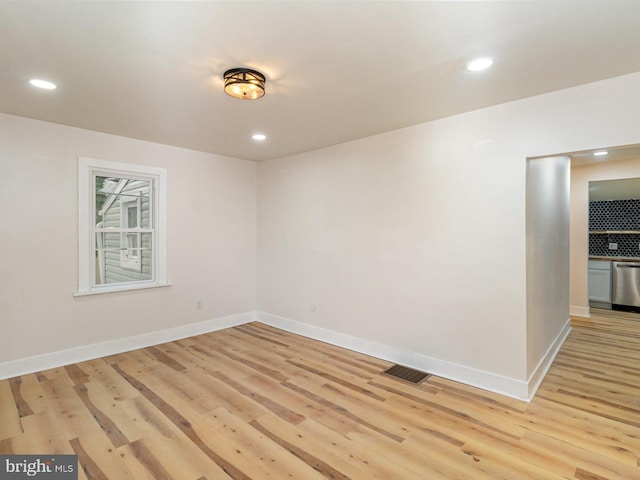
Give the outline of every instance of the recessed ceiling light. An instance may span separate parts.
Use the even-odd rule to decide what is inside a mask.
[[[40,79],[31,79],[29,82],[31,85],[42,89],[53,90],[57,88],[56,84],[52,83],[52,82]]]
[[[262,141],[266,139],[266,135],[262,134],[255,134],[251,136],[253,139],[258,141]]]
[[[598,151],[593,153],[594,156],[604,156],[608,154],[608,151]]]
[[[475,72],[484,70],[490,67],[494,62],[492,58],[486,57],[480,57],[482,58],[477,58],[467,63],[466,68],[469,71]]]

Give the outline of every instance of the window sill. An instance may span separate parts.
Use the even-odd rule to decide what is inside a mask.
[[[146,289],[158,288],[171,286],[172,284],[168,282],[164,283],[143,284],[135,285],[127,285],[107,286],[99,288],[95,288],[91,290],[81,291],[77,291],[73,292],[73,296],[76,297],[94,295],[111,293],[118,292],[132,291]]]

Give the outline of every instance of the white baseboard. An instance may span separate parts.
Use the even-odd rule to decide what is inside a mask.
[[[571,330],[571,321],[569,317],[564,325],[530,376],[527,383],[529,389],[527,398],[532,399],[539,387],[552,364],[557,354],[565,341]]]
[[[527,382],[468,367],[378,342],[357,337],[263,312],[247,312],[239,314],[140,335],[72,348],[17,360],[0,363],[0,380],[134,350],[228,328],[256,321],[293,333],[430,373],[439,376],[490,391],[525,401],[531,400],[563,343],[571,329],[569,318]]]
[[[576,316],[588,318],[591,318],[590,307],[570,306],[570,308],[569,312],[571,316]]]
[[[4,379],[94,359],[106,356],[160,344],[202,334],[224,329],[254,321],[256,320],[256,312],[247,312],[168,329],[99,343],[44,354],[17,360],[0,363],[0,379]]]
[[[280,329],[379,358],[483,389],[525,401],[530,401],[528,382],[502,376],[466,366],[460,365],[381,343],[349,335],[282,317],[262,312],[256,312],[257,321]]]

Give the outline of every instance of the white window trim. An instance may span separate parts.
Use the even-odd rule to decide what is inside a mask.
[[[79,227],[78,290],[74,292],[74,296],[88,295],[169,286],[167,275],[167,175],[166,170],[161,168],[95,159],[86,157],[79,157],[78,200]],[[144,175],[154,177],[156,192],[154,253],[153,270],[154,274],[152,280],[114,284],[108,284],[95,286],[92,277],[95,267],[94,239],[92,235],[93,209],[91,203],[93,185],[92,176],[94,171],[105,172],[116,177],[124,175]]]

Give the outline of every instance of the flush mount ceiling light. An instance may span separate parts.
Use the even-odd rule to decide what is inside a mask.
[[[608,151],[597,151],[592,154],[597,157],[600,156],[604,156],[608,154]]]
[[[226,71],[223,76],[224,78],[224,91],[229,95],[235,98],[246,100],[253,100],[261,98],[265,93],[265,76],[254,70],[246,68],[235,68]]]
[[[258,141],[262,141],[266,140],[266,136],[265,134],[257,133],[252,135],[252,139]]]
[[[58,87],[53,83],[45,80],[39,79],[32,79],[28,82],[33,86],[43,89],[52,90],[56,89]]]
[[[480,57],[482,58],[477,58],[473,60],[466,64],[466,68],[468,71],[475,72],[484,70],[488,68],[493,65],[493,59],[488,57]]]

